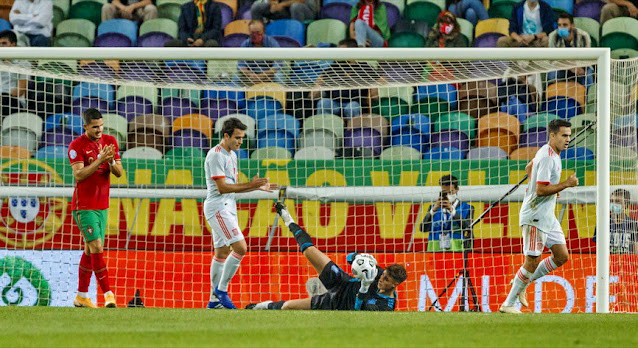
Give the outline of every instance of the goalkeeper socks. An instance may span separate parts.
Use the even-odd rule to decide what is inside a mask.
[[[504,303],[505,306],[514,306],[516,300],[519,294],[526,288],[530,281],[531,273],[527,271],[524,267],[521,267],[516,274],[513,282],[512,287]]]
[[[110,291],[110,287],[109,282],[108,273],[105,262],[103,258],[103,253],[91,253],[91,259],[92,265],[99,285],[103,293],[106,293]]]
[[[286,301],[275,301],[277,302],[272,302],[268,304],[268,309],[275,310],[281,310]]]
[[[540,262],[532,276],[530,277],[530,281],[533,281],[540,278],[558,268],[558,266],[554,263],[553,258],[552,256],[546,258]]]
[[[91,278],[93,271],[91,261],[91,257],[83,252],[81,258],[79,265],[79,270],[78,293],[87,293],[90,283]]]
[[[212,302],[217,300],[214,294],[215,289],[219,284],[223,271],[226,259],[216,258],[218,257],[214,256],[212,261],[210,270],[211,282],[211,291],[210,300],[208,300]]]
[[[244,256],[232,251],[230,257],[226,261],[224,265],[223,270],[221,277],[221,281],[219,283],[217,287],[220,291],[226,292],[230,281],[237,271],[243,257]]]
[[[300,251],[303,253],[307,248],[314,245],[311,238],[300,226],[293,222],[289,226],[289,227],[295,238],[300,247]]]

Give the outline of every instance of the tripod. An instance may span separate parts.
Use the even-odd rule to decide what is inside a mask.
[[[471,280],[468,268],[468,263],[469,253],[472,247],[473,237],[472,231],[470,225],[470,229],[464,231],[463,234],[464,238],[463,245],[463,268],[457,272],[455,276],[441,292],[436,299],[427,310],[430,311],[436,306],[439,310],[443,310],[438,303],[439,299],[462,277],[462,289],[460,298],[459,311],[462,312],[466,311],[465,307],[466,299],[468,303],[468,311],[473,312],[480,312],[481,310],[478,303],[478,300],[475,288]],[[468,289],[471,293],[471,298],[469,298]]]

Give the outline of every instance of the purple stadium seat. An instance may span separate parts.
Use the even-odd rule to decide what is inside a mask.
[[[430,150],[424,154],[423,159],[426,160],[445,160],[464,159],[466,155],[466,151],[463,151],[457,148],[451,147],[435,147]]]
[[[350,4],[341,2],[331,2],[322,6],[320,11],[319,18],[322,19],[328,18],[331,19],[336,19],[340,20],[346,24],[350,24],[350,14],[352,7]]]
[[[469,150],[470,146],[470,141],[467,135],[461,131],[453,130],[447,130],[437,133],[433,133],[430,139],[432,146],[443,147],[451,147],[459,149],[463,151]]]
[[[388,82],[401,82],[403,83],[416,82],[422,79],[419,73],[415,73],[415,70],[422,70],[422,68],[417,67],[415,63],[411,62],[397,61],[380,61],[378,71],[383,72],[383,75]]]
[[[628,147],[633,148],[636,144],[636,136],[635,138],[636,131],[635,126],[625,126],[627,127],[618,128],[613,130],[611,136],[611,145],[618,147]]]
[[[275,36],[272,38],[276,39],[280,46],[281,47],[292,48],[296,48],[301,47],[299,43],[294,39],[289,37],[283,36]]]
[[[203,134],[195,130],[189,129],[184,129],[173,133],[172,143],[174,147],[193,147],[197,148],[206,149],[210,147],[210,142],[208,138]]]
[[[120,61],[120,72],[119,76],[123,79],[137,80],[154,81],[154,80],[161,81],[161,76],[157,73],[163,66],[162,62],[152,61]]]
[[[171,82],[175,82],[177,83],[181,82],[190,83],[200,83],[207,80],[204,70],[201,70],[191,64],[187,63],[180,63],[182,62],[172,65],[168,66],[168,65],[164,68],[165,79]]]
[[[388,26],[392,29],[401,18],[401,14],[399,9],[398,8],[398,7],[391,3],[387,2],[383,2],[383,3],[386,7],[387,18],[387,22]],[[346,22],[347,25],[350,22]]]
[[[41,138],[40,147],[49,146],[68,146],[78,135],[71,130],[67,128],[59,128],[59,127],[49,131],[43,132]]]
[[[109,109],[110,109],[107,101],[99,98],[78,98],[73,101],[72,106],[72,113],[77,115],[81,115],[85,110],[90,108],[94,108],[98,109],[102,113],[108,113]]]
[[[485,33],[474,39],[473,46],[476,47],[497,47],[497,42],[499,38],[504,35],[497,33]]]
[[[111,67],[107,65],[103,62],[95,61],[97,62],[92,62],[88,64],[82,65],[78,67],[78,74],[88,76],[99,78],[107,79],[111,79],[116,77],[116,72]]]
[[[246,105],[245,96],[245,91],[235,91],[223,89],[224,88],[223,84],[218,86],[210,86],[215,87],[222,88],[219,90],[206,90],[202,91],[202,99],[227,99],[236,103],[238,107],[243,109]]]
[[[343,149],[344,151],[343,156],[347,158],[357,157],[368,158],[373,158],[378,156],[381,152],[383,148],[384,140],[380,133],[378,131],[368,128],[355,128],[346,130],[344,134],[343,145]]]
[[[234,17],[232,8],[226,4],[225,3],[217,2],[217,3],[220,7],[221,14],[222,20],[221,27],[222,29],[226,27],[226,25],[232,21],[233,21]]]
[[[173,39],[171,36],[166,33],[162,32],[148,32],[138,38],[137,47],[164,47],[165,43]]]
[[[183,115],[198,113],[197,107],[188,99],[184,98],[170,97],[166,98],[162,101],[162,115],[171,119],[171,123],[177,118]]]
[[[605,4],[604,2],[596,0],[592,1],[583,1],[574,4],[573,15],[575,17],[588,17],[593,19],[599,22],[602,8]]]
[[[153,106],[152,102],[142,97],[138,96],[129,96],[124,98],[120,99],[116,102],[115,113],[124,117],[130,122],[138,115],[150,114],[154,114]]]
[[[107,33],[100,35],[94,39],[94,47],[132,47],[133,45],[129,37],[123,34],[110,32],[112,33]]]
[[[521,147],[541,147],[547,143],[548,139],[548,135],[546,129],[539,129],[535,128],[529,131],[521,133],[519,143]]]
[[[222,47],[240,47],[243,42],[250,37],[246,34],[240,33],[235,33],[223,37],[220,43]]]
[[[239,20],[244,19],[248,19],[248,20],[252,19],[251,8],[251,6],[253,2],[248,1],[244,3],[241,8],[239,8],[236,15],[236,19]]]
[[[202,99],[200,107],[200,113],[214,120],[215,120],[226,115],[236,113],[238,110],[236,103],[233,101],[225,99]]]

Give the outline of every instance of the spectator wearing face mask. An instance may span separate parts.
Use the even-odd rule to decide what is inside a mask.
[[[281,61],[242,61],[238,62],[239,73],[235,82],[240,85],[252,85],[258,83],[272,82],[283,83],[283,75],[281,71]],[[273,38],[265,34],[265,28],[263,22],[259,20],[252,20],[249,24],[250,37],[243,42],[240,47],[280,47],[277,41]]]
[[[586,31],[576,28],[573,21],[573,16],[567,13],[560,13],[557,23],[559,27],[549,34],[549,47],[554,48],[591,47],[591,40],[589,35]],[[578,67],[572,69],[548,73],[548,81],[556,79],[561,79],[577,77],[578,82],[588,87],[594,82],[593,68],[589,67]]]
[[[548,47],[548,34],[554,30],[555,26],[556,18],[551,6],[547,2],[540,0],[524,0],[514,6],[512,10],[509,29],[510,35],[499,38],[497,43],[498,47]]]
[[[627,190],[621,189],[617,189],[611,194],[610,201],[610,253],[615,254],[638,254],[638,221],[631,219],[627,213],[630,201],[630,194]],[[593,241],[596,242],[596,234],[594,234]]]
[[[460,27],[458,23],[455,15],[448,11],[442,11],[439,16],[437,22],[430,31],[427,38],[426,47],[467,47],[467,43],[460,31]]]

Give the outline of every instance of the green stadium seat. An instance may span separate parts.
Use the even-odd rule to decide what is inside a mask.
[[[199,148],[189,147],[175,147],[167,152],[164,159],[171,160],[195,159],[202,159],[205,157],[205,153]]]
[[[337,19],[321,19],[315,21],[308,25],[307,30],[307,37],[306,44],[315,46],[320,43],[331,43],[335,45],[346,37],[347,26],[341,21]]]
[[[502,18],[510,20],[513,7],[515,6],[517,2],[507,0],[505,1],[501,1],[491,4],[488,10],[488,15],[489,13],[490,18]]]
[[[139,36],[141,36],[150,32],[162,32],[167,34],[174,38],[177,38],[178,32],[178,27],[177,23],[169,19],[163,18],[158,18],[143,22],[141,26],[140,25]]]
[[[189,0],[157,0],[156,5],[158,9],[158,18],[165,18],[170,19],[176,22],[178,22],[179,17],[181,12],[181,6]]]
[[[388,47],[403,47],[416,48],[425,46],[426,41],[420,34],[413,32],[399,32],[401,33],[396,33],[392,35],[388,41]]]
[[[523,127],[524,131],[528,131],[535,128],[544,128],[546,129],[550,121],[561,118],[558,115],[550,113],[538,113],[527,118],[524,122]]]
[[[409,6],[410,5],[417,2],[428,2],[436,5],[442,10],[446,8],[446,1],[444,0],[407,0],[406,4]]]
[[[412,147],[408,146],[393,146],[385,149],[380,155],[379,160],[390,160],[395,161],[400,160],[413,161],[417,161],[422,159],[422,153],[416,149]]]
[[[467,135],[470,140],[474,139],[476,135],[476,121],[477,120],[465,113],[459,112],[454,112],[445,114],[438,118],[434,125],[434,132],[439,132],[445,130],[457,130],[462,132]]]
[[[112,136],[116,138],[118,142],[120,148],[125,148],[126,146],[128,130],[128,123],[126,118],[117,114],[103,114],[104,122],[104,133]]]
[[[632,35],[627,33],[621,32],[612,32],[614,33],[607,34],[602,37],[600,44],[601,47],[608,47],[612,50],[623,49],[638,49],[638,39]]]
[[[101,2],[91,1],[80,1],[73,4],[70,9],[69,14],[69,18],[77,18],[90,20],[92,22],[97,26],[101,23],[101,10],[103,5]]]
[[[404,0],[386,0],[383,2],[387,2],[395,5],[399,10],[402,15],[406,5],[406,1]]]
[[[618,49],[611,51],[611,58],[614,59],[626,59],[638,57],[638,50],[634,49],[625,48],[623,49]]]
[[[586,31],[590,35],[591,41],[591,47],[597,47],[600,40],[600,26],[599,22],[591,18],[587,17],[574,17],[574,25],[579,29]]]
[[[201,94],[201,90],[186,89],[162,88],[161,91],[160,99],[163,100],[166,98],[173,97],[184,98],[188,99],[193,102],[196,106],[200,106]]]
[[[631,17],[618,17],[606,21],[602,27],[602,36],[600,44],[601,47],[610,47],[612,50],[625,48],[634,49],[638,49],[638,20]]]
[[[284,159],[282,160],[292,159],[292,154],[287,149],[280,147],[266,147],[254,150],[249,159],[263,160],[268,159]]]
[[[207,76],[211,79],[217,81],[231,81],[232,77],[237,71],[238,60],[209,60],[207,64]]]
[[[468,41],[469,46],[471,46],[473,39],[473,37],[474,27],[472,23],[462,18],[457,18],[457,22],[459,23],[461,33]]]
[[[70,4],[70,0],[54,0],[53,9],[53,20],[52,20],[54,28],[61,22],[67,18],[69,14]]]
[[[434,101],[425,98],[413,104],[411,108],[411,113],[416,114],[420,114],[427,115],[433,123],[440,117],[445,114],[450,112],[450,106],[448,102],[438,100]]]
[[[372,113],[381,115],[385,116],[389,118],[393,118],[401,115],[409,113],[410,107],[407,102],[397,97],[392,97],[390,98],[381,98],[377,101],[373,101],[372,106]]]
[[[94,23],[86,19],[69,19],[61,22],[56,29],[57,34],[54,38],[54,46],[59,47],[92,47],[94,39],[96,27]]]
[[[435,3],[431,2],[423,1],[418,1],[409,3],[404,11],[404,19],[409,20],[422,20],[426,22],[431,25],[435,23],[442,9],[443,8]]]
[[[144,98],[152,103],[155,108],[158,100],[158,92],[157,88],[153,87],[142,87],[127,85],[123,85],[117,89],[116,94],[116,101],[130,96],[139,96]]]

